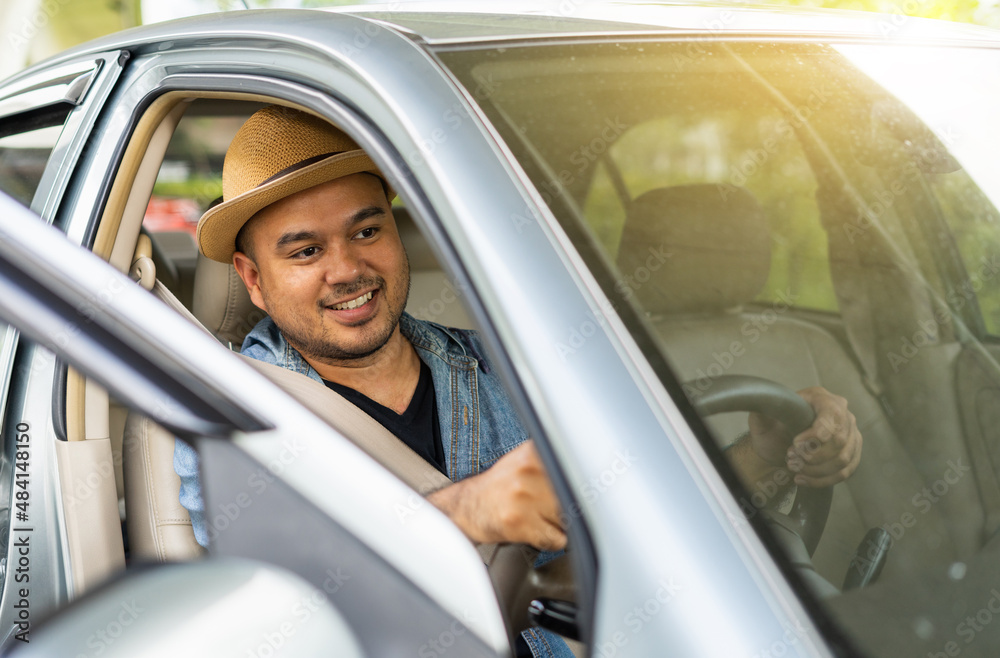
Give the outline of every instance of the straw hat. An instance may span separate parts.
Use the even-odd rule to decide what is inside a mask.
[[[390,200],[394,196],[384,176],[366,153],[348,136],[324,120],[304,112],[281,106],[268,106],[254,113],[237,132],[226,153],[223,170],[223,203],[207,211],[200,220],[197,229],[197,242],[202,252],[210,259],[226,263],[231,263],[237,234],[246,222],[259,210],[292,194],[335,179],[356,173],[369,172],[381,178]]]

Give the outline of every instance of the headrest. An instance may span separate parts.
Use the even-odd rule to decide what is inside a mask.
[[[618,286],[627,296],[629,290],[635,293],[642,308],[650,313],[708,312],[734,308],[754,299],[768,280],[771,257],[771,239],[770,228],[761,206],[747,190],[727,184],[693,184],[652,190],[636,198],[629,207],[617,260],[622,279]]]
[[[239,350],[246,335],[267,314],[253,304],[244,284],[232,265],[211,260],[199,252],[194,279],[192,307],[192,311],[201,323],[221,340],[230,343],[234,349]]]

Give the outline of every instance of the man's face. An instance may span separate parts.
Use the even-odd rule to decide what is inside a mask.
[[[246,284],[254,304],[268,312],[291,345],[308,358],[334,364],[367,357],[385,345],[396,330],[409,293],[409,266],[389,205],[378,177],[361,172],[316,186],[280,200],[257,213],[248,229],[254,260],[237,251],[233,263]]]

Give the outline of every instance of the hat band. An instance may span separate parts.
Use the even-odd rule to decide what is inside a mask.
[[[256,187],[261,187],[288,174],[292,173],[333,155],[337,155],[337,152],[329,152],[308,158],[283,169],[257,185]]]

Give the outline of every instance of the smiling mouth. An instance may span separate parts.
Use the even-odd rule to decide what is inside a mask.
[[[335,310],[348,310],[357,308],[365,304],[372,299],[374,291],[370,291],[354,299],[344,302],[332,305],[328,308]]]

